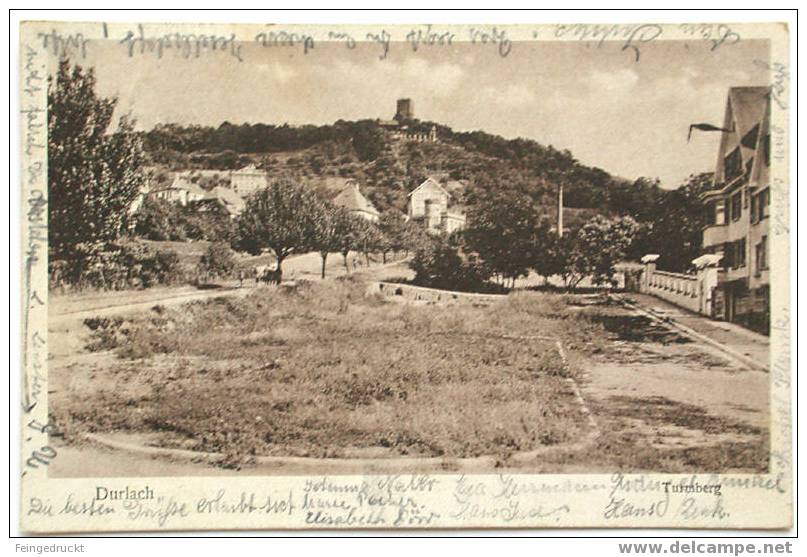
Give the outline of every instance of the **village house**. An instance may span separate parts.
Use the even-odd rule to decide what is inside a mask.
[[[712,189],[702,194],[706,223],[703,233],[703,253],[721,256],[717,287],[714,294],[713,313],[715,317],[767,330],[769,318],[769,222],[770,200],[769,174],[770,162],[770,87],[734,87],[729,90],[726,105],[721,139]]]
[[[256,191],[267,186],[267,172],[257,168],[253,163],[245,167],[235,171],[231,171],[230,176],[231,189],[243,199]]]
[[[444,232],[448,234],[464,228],[466,219],[463,213],[457,210],[449,211],[449,204],[452,195],[434,178],[429,177],[408,195],[408,210],[407,215],[409,219],[422,222],[428,231],[434,233]]]
[[[185,206],[194,202],[199,201],[205,197],[206,193],[200,186],[192,182],[187,173],[178,173],[169,186],[150,191],[150,195],[162,200],[179,204]]]
[[[369,200],[368,201],[360,191],[358,183],[350,179],[333,201],[334,205],[344,208],[351,214],[359,216],[371,222],[378,222],[379,218],[379,213]]]

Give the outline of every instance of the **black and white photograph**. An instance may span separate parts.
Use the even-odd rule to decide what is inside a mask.
[[[296,528],[630,525],[744,527],[789,524],[789,405],[773,391],[789,392],[789,347],[776,330],[789,327],[788,37],[786,27],[722,24],[318,26],[24,22],[20,48],[23,208],[28,223],[23,248],[26,373],[23,379],[23,477],[68,482],[67,500],[23,493],[23,518],[38,526],[63,519],[72,530],[107,529],[94,517],[106,515],[121,529],[195,528],[188,514],[240,513]],[[766,519],[732,507],[731,489],[738,501],[774,501]],[[172,486],[176,508],[163,508]]]

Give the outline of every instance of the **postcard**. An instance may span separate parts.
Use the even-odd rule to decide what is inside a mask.
[[[23,217],[21,529],[29,533],[297,529],[639,528],[786,529],[792,521],[789,107],[789,36],[786,24],[308,25],[29,21],[20,24],[19,77]]]

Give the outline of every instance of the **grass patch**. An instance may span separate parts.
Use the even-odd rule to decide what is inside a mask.
[[[245,298],[220,298],[194,302],[175,308],[158,308],[131,319],[98,319],[85,322],[92,332],[88,350],[113,350],[120,359],[104,372],[115,374],[114,388],[76,398],[53,412],[72,431],[96,429],[103,431],[165,432],[163,445],[226,453],[236,463],[257,455],[333,456],[399,455],[465,457],[493,455],[503,458],[515,452],[580,440],[586,424],[565,378],[572,371],[561,361],[553,342],[529,337],[560,334],[568,347],[585,347],[602,332],[601,326],[564,309],[565,300],[556,294],[516,293],[501,303],[487,306],[413,306],[386,302],[382,297],[366,296],[366,284],[350,278],[319,283],[300,283],[294,287],[260,288]]]

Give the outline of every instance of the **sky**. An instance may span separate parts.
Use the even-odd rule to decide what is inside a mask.
[[[687,144],[688,125],[703,122],[722,125],[728,87],[762,85],[768,82],[767,72],[755,61],[768,59],[768,42],[749,40],[711,50],[704,41],[661,41],[643,45],[639,61],[618,43],[516,42],[506,57],[501,57],[493,47],[458,43],[449,48],[421,48],[415,53],[406,43],[393,43],[385,60],[378,45],[360,43],[350,51],[341,43],[319,43],[305,55],[300,48],[264,48],[256,44],[243,44],[240,62],[225,52],[205,52],[198,58],[185,59],[169,50],[161,60],[150,54],[129,58],[124,47],[111,41],[91,43],[81,64],[95,67],[100,95],[119,97],[118,113],[132,113],[142,130],[166,122],[217,126],[223,122],[281,124],[328,124],[340,119],[393,118],[396,98],[407,97],[413,100],[416,118],[444,123],[457,131],[481,130],[508,138],[523,137],[570,151],[580,161],[625,178],[658,177],[666,188],[678,187],[690,174],[713,170],[720,133],[695,133]]]

